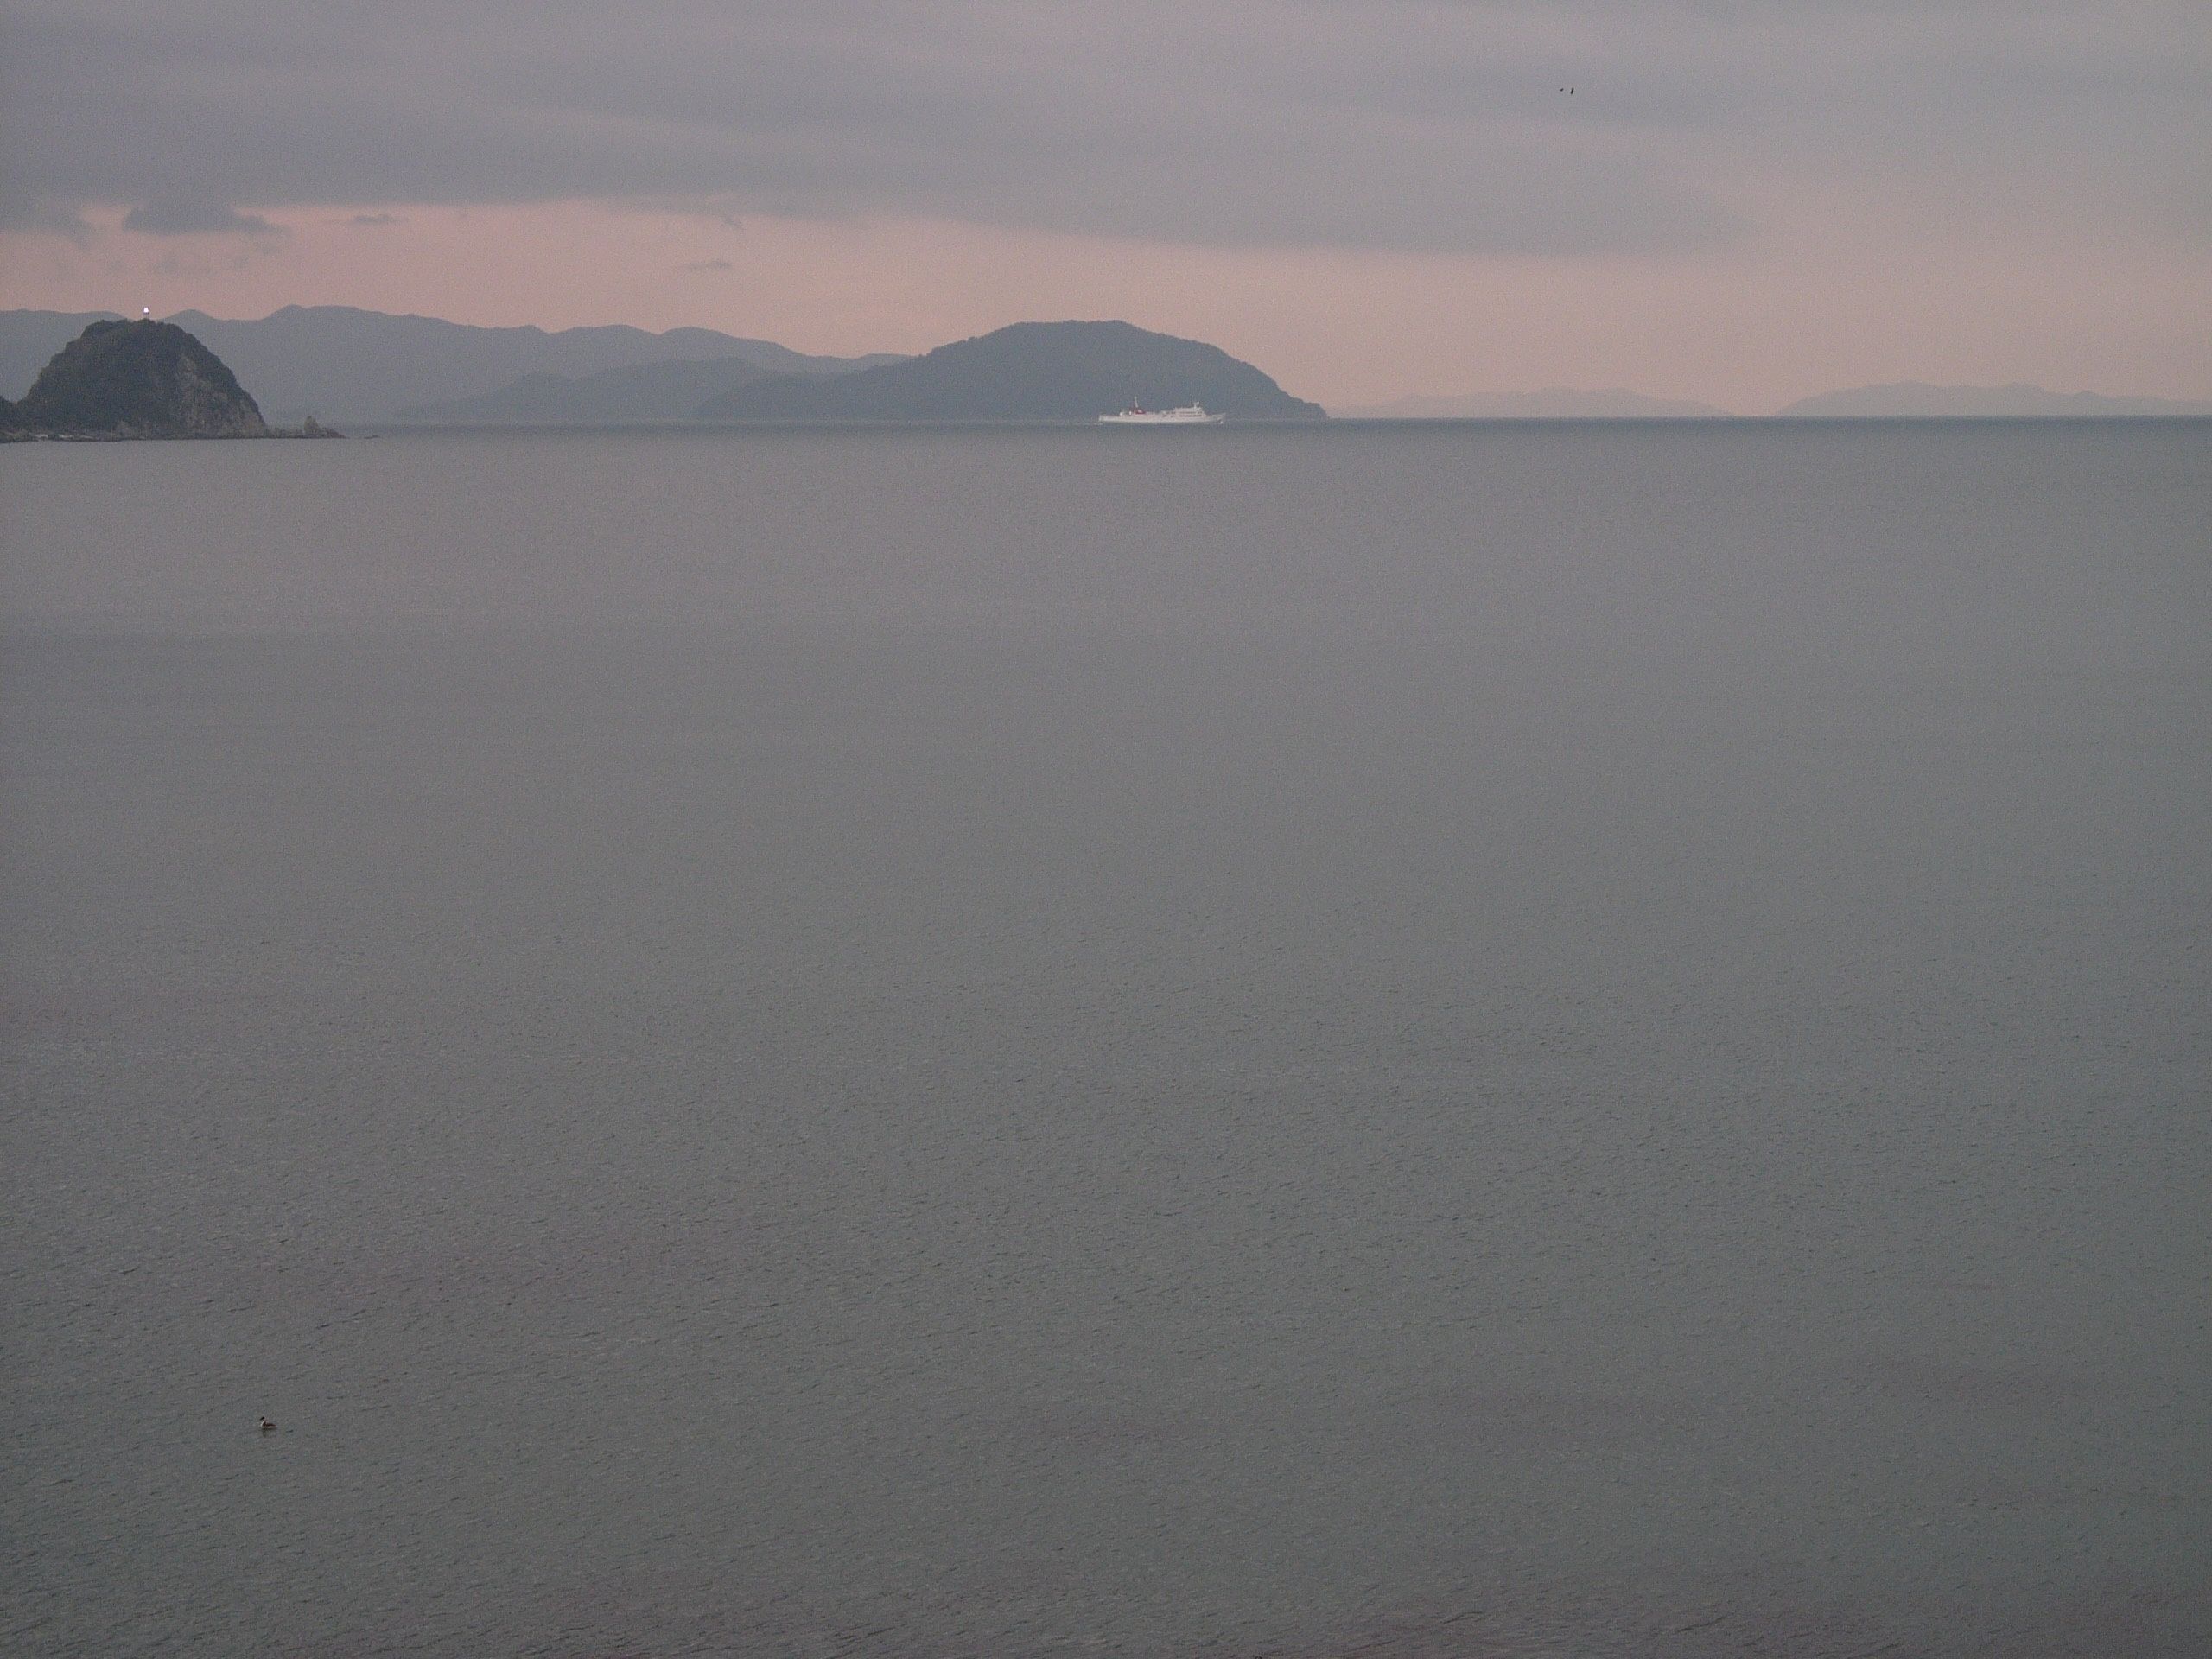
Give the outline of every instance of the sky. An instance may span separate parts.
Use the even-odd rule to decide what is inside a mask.
[[[1110,316],[1218,343],[1303,395],[1338,406],[1402,396],[1615,386],[1757,412],[1833,387],[1906,379],[2212,398],[2212,3],[2194,0],[399,0],[343,7],[273,0],[0,0],[0,306],[259,315],[284,304],[341,303],[483,323],[702,325],[817,352],[917,351],[1021,319]]]

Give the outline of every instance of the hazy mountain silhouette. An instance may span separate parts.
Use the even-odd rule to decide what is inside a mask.
[[[1996,387],[1945,386],[1910,381],[1840,390],[1799,400],[1777,412],[1788,417],[2080,417],[2212,415],[2212,403],[2138,397],[2110,397],[2091,392],[2056,393],[2034,385],[2015,384]]]
[[[753,381],[772,378],[772,372],[744,358],[732,357],[701,361],[663,361],[627,365],[580,377],[543,372],[531,374],[496,391],[480,396],[416,405],[394,412],[394,421],[462,424],[555,424],[616,425],[685,421],[701,404]]]
[[[1491,419],[1726,417],[1731,412],[1713,404],[1688,400],[1657,398],[1621,389],[1549,388],[1527,392],[1476,394],[1458,397],[1409,396],[1381,404],[1342,408],[1331,412],[1349,418],[1384,419]]]
[[[855,359],[808,356],[777,345],[701,328],[680,328],[658,334],[622,325],[550,332],[535,327],[481,327],[420,316],[392,315],[343,307],[290,307],[255,321],[223,320],[190,310],[171,319],[199,338],[258,392],[264,406],[275,417],[292,419],[310,412],[331,419],[376,420],[407,407],[492,393],[533,372],[586,377],[611,368],[658,361],[741,359],[767,370],[842,371],[901,360],[886,353]],[[0,317],[0,395],[12,395],[53,353],[98,315],[15,311]]]
[[[919,358],[837,377],[780,375],[737,388],[702,405],[697,417],[712,421],[1085,421],[1136,404],[1159,409],[1199,402],[1211,411],[1243,418],[1324,420],[1325,412],[1316,404],[1291,397],[1262,371],[1210,345],[1143,330],[1122,321],[1023,322],[938,348]]]
[[[656,361],[742,359],[768,369],[842,370],[891,359],[849,359],[806,356],[775,344],[700,328],[681,328],[658,334],[626,326],[582,327],[551,333],[531,327],[490,328],[333,307],[288,307],[258,321],[222,321],[188,313],[179,318],[257,387],[271,409],[372,420],[412,406],[497,391],[531,372],[588,376],[610,368]]]

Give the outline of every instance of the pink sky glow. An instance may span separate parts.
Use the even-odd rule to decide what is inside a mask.
[[[1339,407],[1398,397],[1615,385],[1756,413],[1831,387],[1906,379],[2185,397],[2212,397],[2212,285],[2195,249],[2118,224],[2017,233],[2021,219],[1964,225],[1950,203],[1871,197],[1797,202],[1747,239],[1694,252],[1550,257],[1189,245],[912,218],[791,218],[588,200],[470,207],[379,204],[263,210],[270,232],[162,236],[122,230],[122,207],[89,211],[75,233],[21,230],[0,236],[0,306],[258,316],[287,303],[342,304],[484,324],[705,326],[818,353],[914,352],[1023,319],[1110,316],[1211,341],[1268,369],[1292,392]]]

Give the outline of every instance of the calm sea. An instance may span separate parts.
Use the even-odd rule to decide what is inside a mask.
[[[5,1211],[0,1643],[10,1654],[1191,1656],[2193,1655],[2212,1635],[2212,423],[1769,424],[404,436],[336,443],[19,446],[0,451],[0,1198]]]

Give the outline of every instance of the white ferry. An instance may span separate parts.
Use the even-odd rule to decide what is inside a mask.
[[[1166,410],[1148,410],[1137,404],[1117,414],[1103,414],[1096,418],[1103,423],[1145,424],[1218,424],[1224,419],[1223,415],[1207,413],[1200,404],[1193,404]]]

